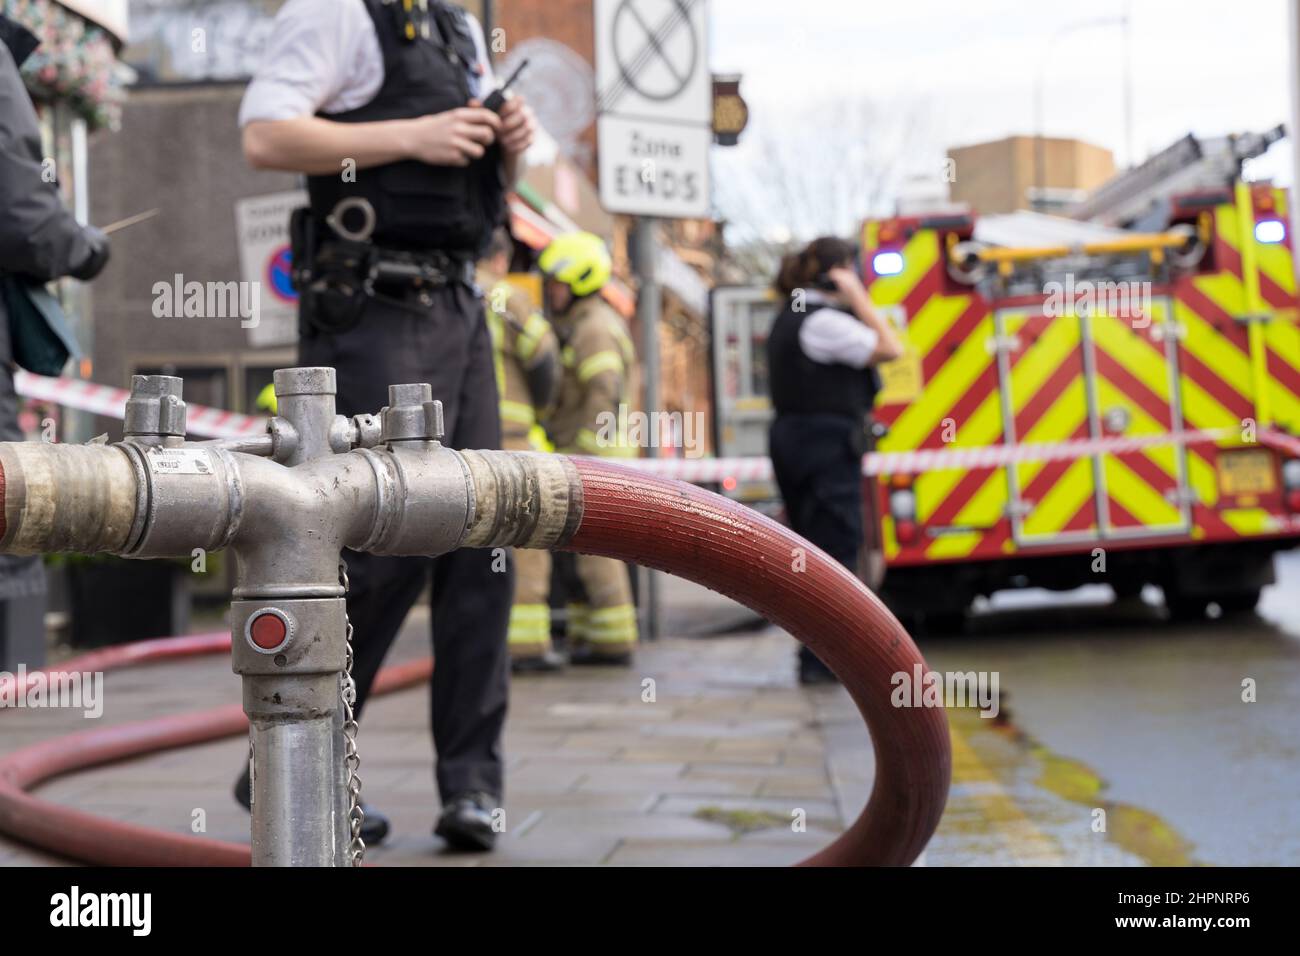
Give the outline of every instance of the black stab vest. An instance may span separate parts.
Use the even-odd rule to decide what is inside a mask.
[[[871,368],[855,369],[845,365],[816,362],[805,354],[799,341],[801,327],[810,314],[822,306],[804,302],[804,311],[796,311],[791,299],[774,320],[767,342],[767,352],[771,399],[777,414],[838,414],[860,420],[871,410],[877,390],[877,377]]]
[[[356,170],[355,182],[344,182],[341,169],[333,174],[308,176],[308,191],[313,215],[322,221],[344,197],[362,197],[370,202],[376,211],[376,227],[372,239],[377,245],[416,250],[437,250],[472,259],[484,252],[494,228],[505,220],[505,186],[500,147],[494,143],[482,157],[465,167],[433,166],[412,159]],[[430,0],[431,37],[407,41],[400,36],[393,8],[376,0],[363,0],[376,29],[383,58],[384,82],[374,98],[358,109],[317,115],[337,122],[367,122],[411,118],[465,106],[470,99],[469,72],[476,52],[462,11],[439,0]],[[344,221],[355,226],[354,214]]]

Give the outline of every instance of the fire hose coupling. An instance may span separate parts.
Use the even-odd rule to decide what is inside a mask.
[[[0,515],[0,553],[35,554],[59,551],[123,553],[128,546],[136,521],[138,480],[132,458],[122,447],[103,444],[73,445],[28,442],[0,444],[0,496],[4,503]]]
[[[474,500],[469,529],[462,544],[467,548],[516,547],[549,549],[567,544],[581,524],[583,506],[582,482],[576,467],[568,457],[531,452],[467,451],[460,453],[468,469]]]

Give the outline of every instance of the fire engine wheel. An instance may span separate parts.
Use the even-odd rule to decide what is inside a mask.
[[[1227,594],[1213,596],[1211,600],[1218,605],[1223,615],[1249,613],[1254,611],[1259,601],[1261,594],[1261,588],[1254,588]]]
[[[1261,588],[1249,588],[1219,593],[1210,593],[1188,594],[1173,588],[1165,587],[1165,601],[1171,621],[1194,621],[1204,619],[1210,604],[1216,605],[1223,616],[1246,614],[1254,611],[1261,596]]]
[[[1186,622],[1202,620],[1206,615],[1209,599],[1203,595],[1194,595],[1183,592],[1169,586],[1163,587],[1165,604],[1171,621],[1180,622]]]

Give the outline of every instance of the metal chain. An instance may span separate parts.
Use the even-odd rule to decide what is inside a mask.
[[[348,795],[348,807],[347,816],[350,833],[348,851],[349,865],[354,866],[362,865],[366,845],[360,835],[364,814],[360,799],[362,784],[358,771],[360,763],[356,742],[358,726],[354,713],[356,698],[356,685],[352,676],[353,658],[353,627],[347,614],[345,604],[345,631],[346,653],[345,667],[340,684],[343,713],[344,763],[346,770],[346,787]],[[349,586],[346,563],[341,560],[339,566],[341,583],[346,596]]]

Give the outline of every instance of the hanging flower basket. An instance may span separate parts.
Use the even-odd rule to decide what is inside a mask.
[[[41,44],[22,66],[23,79],[34,98],[41,102],[64,101],[94,129],[118,127],[124,93],[117,70],[118,66],[111,37],[104,30],[51,0],[0,0],[0,11],[33,32]]]

